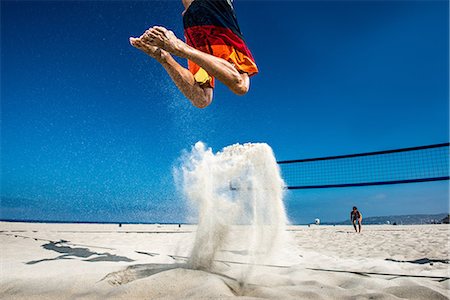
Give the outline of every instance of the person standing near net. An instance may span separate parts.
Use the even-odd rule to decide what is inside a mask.
[[[350,218],[352,222],[354,228],[356,232],[361,232],[362,220],[362,215],[359,211],[356,206],[354,206],[350,214]],[[356,222],[358,222],[358,227],[357,229]]]
[[[155,26],[148,29],[138,38],[130,37],[131,45],[141,50],[158,61],[164,68],[180,91],[198,108],[206,108],[213,100],[214,77],[224,84],[233,92],[238,95],[243,95],[248,92],[250,84],[250,77],[258,73],[258,69],[251,53],[245,43],[236,18],[231,0],[182,0],[185,9],[183,13],[183,20],[186,43],[177,38],[174,33],[161,26]],[[175,61],[172,55],[188,59],[188,70]]]

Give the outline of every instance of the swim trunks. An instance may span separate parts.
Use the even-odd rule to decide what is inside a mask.
[[[183,18],[185,39],[187,44],[198,50],[202,51],[217,57],[222,58],[234,65],[237,70],[242,73],[246,73],[250,76],[255,75],[258,71],[253,57],[250,51],[246,45],[238,24],[232,5],[231,0],[194,0],[185,12]],[[195,78],[201,85],[206,84],[214,88],[214,78],[209,75],[205,70],[193,62],[188,60],[188,68]]]
[[[352,221],[356,221],[360,219],[362,216],[362,215],[358,210],[356,211],[352,211],[351,214],[352,217]]]

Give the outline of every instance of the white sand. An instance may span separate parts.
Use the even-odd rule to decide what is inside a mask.
[[[450,280],[442,280],[437,277],[450,278],[448,258],[449,225],[393,226],[363,226],[362,234],[355,234],[351,226],[289,226],[289,233],[293,238],[291,245],[279,257],[278,266],[256,266],[252,269],[232,262],[244,261],[245,251],[240,250],[238,245],[229,245],[221,251],[217,259],[229,262],[216,262],[213,272],[187,269],[184,257],[188,256],[194,240],[195,226],[157,225],[119,225],[18,223],[0,222],[1,263],[0,299],[157,299],[220,299],[239,297],[245,299],[449,299]],[[242,272],[247,272],[244,283],[235,278],[242,278]]]

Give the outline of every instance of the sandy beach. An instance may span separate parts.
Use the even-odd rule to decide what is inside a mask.
[[[289,226],[287,231],[290,238],[289,245],[277,250],[279,256],[269,264],[251,265],[243,264],[246,253],[236,245],[227,245],[226,249],[220,249],[212,270],[208,271],[190,269],[187,260],[193,244],[196,229],[194,225],[124,225],[120,227],[116,224],[59,224],[0,222],[1,266],[0,299],[157,299],[222,299],[238,297],[244,299],[449,299],[450,285],[448,242],[449,238],[449,225],[388,226],[364,226],[362,234],[355,234],[351,226]]]

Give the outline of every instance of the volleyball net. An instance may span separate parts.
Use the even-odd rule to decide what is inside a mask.
[[[282,161],[278,162],[284,179],[288,189],[304,189],[350,187],[395,184],[449,180],[449,143],[431,145],[382,151],[336,156]]]

